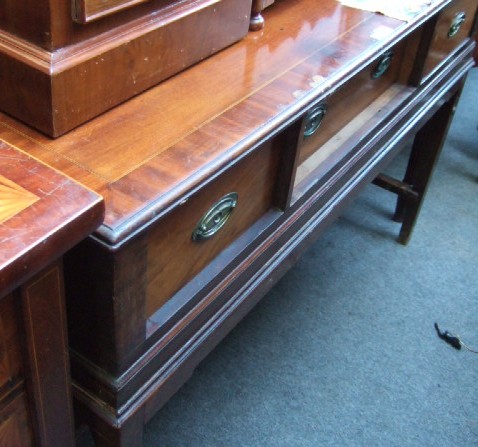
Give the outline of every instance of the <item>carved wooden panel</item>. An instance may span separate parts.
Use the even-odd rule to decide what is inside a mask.
[[[73,4],[74,6],[74,19],[80,23],[87,23],[102,17],[135,5],[149,1],[150,0],[74,0]]]

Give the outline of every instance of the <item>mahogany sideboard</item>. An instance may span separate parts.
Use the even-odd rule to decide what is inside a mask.
[[[83,239],[101,223],[104,209],[101,197],[0,139],[0,446],[5,447],[74,447],[75,439],[64,295],[63,291],[62,254]]]
[[[395,218],[400,224],[399,241],[408,242],[465,78],[473,62],[474,43],[471,37],[477,9],[477,0],[435,0],[407,22],[343,6],[335,0],[278,0],[262,12],[266,26],[240,41],[54,140],[4,114],[0,115],[0,138],[50,165],[105,197],[105,219],[97,230],[65,255],[64,262],[73,391],[77,419],[91,428],[98,446],[141,446],[143,426],[191,375],[195,367],[253,306],[370,181],[398,195]],[[380,173],[399,151],[410,144],[412,148],[404,179],[392,179]]]

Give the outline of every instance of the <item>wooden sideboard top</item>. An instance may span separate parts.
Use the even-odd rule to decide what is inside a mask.
[[[184,201],[197,185],[212,177],[237,159],[265,137],[295,119],[304,107],[349,79],[368,61],[414,30],[429,17],[448,4],[451,0],[437,0],[411,22],[407,23],[380,15],[344,7],[334,0],[279,0],[265,12],[266,26],[262,31],[251,33],[241,41],[65,135],[53,140],[0,113],[0,138],[52,166],[102,195],[106,204],[105,221],[96,234],[110,245],[119,244],[143,226],[158,218],[172,207]]]
[[[68,249],[92,232],[102,221],[104,209],[101,197],[67,177],[34,159],[0,139],[0,298],[5,295],[60,256]]]

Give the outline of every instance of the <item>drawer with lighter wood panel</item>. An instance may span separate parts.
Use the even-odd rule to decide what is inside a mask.
[[[322,98],[308,109],[302,118],[302,126],[298,143],[298,165],[294,182],[293,203],[322,178],[324,174],[338,170],[345,160],[351,157],[362,140],[380,123],[386,122],[397,107],[414,91],[408,84],[413,67],[411,62],[415,56],[416,46],[407,41],[402,42],[384,51],[363,69],[341,84],[329,95]]]
[[[349,80],[339,87],[331,94],[309,109],[303,118],[303,131],[299,143],[299,163],[303,162],[318,150],[347,124],[396,82],[398,82],[401,75],[404,50],[404,42],[384,52],[374,61]]]
[[[477,10],[477,4],[476,0],[453,0],[439,15],[429,42],[427,42],[429,46],[426,57],[424,62],[423,73],[424,78],[431,74],[449,57],[463,44],[467,41],[473,28],[474,23]]]

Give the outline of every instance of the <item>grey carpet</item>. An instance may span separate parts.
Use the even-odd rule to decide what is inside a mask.
[[[436,337],[433,322],[460,334],[464,341],[478,348],[478,71],[475,67],[470,75],[440,161],[411,241],[406,248],[394,242],[399,226],[390,220],[396,196],[375,187],[369,186],[340,219],[330,227],[297,264],[196,370],[192,378],[146,426],[143,447],[218,447],[405,446],[478,447],[478,355],[453,349]],[[390,168],[392,172],[400,172],[404,161],[402,156]],[[82,447],[91,446],[91,440],[87,434],[79,442]]]

